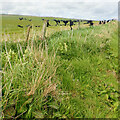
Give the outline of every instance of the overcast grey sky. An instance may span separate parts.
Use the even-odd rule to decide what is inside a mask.
[[[29,0],[29,3],[28,0],[1,0],[2,6],[2,13],[5,14],[16,14],[27,15],[40,16],[44,16],[61,17],[69,18],[86,19],[93,19],[98,20],[116,18],[117,20],[118,16],[118,1],[120,0],[96,0],[96,2],[93,1],[95,0],[84,0],[84,3],[83,0]]]

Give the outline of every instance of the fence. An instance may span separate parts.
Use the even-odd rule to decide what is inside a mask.
[[[80,27],[80,22],[84,22],[82,21],[88,22],[83,24],[90,24],[90,26],[94,26],[92,25],[94,24],[92,20],[59,20],[54,19],[52,20],[48,20],[42,19],[42,21],[44,21],[42,29],[42,40],[46,39],[45,38],[46,31],[47,27],[51,26],[53,26],[49,24],[49,21],[55,21],[56,23],[55,27],[56,26],[61,25],[60,22],[61,21],[63,22],[65,26],[68,24],[69,21],[71,23],[69,24],[72,31],[72,26],[75,25],[74,22],[78,22],[78,25],[77,23],[78,26],[77,28],[79,31]],[[33,27],[29,25],[25,26],[28,27],[26,41],[29,45],[29,37],[30,29]],[[111,20],[106,21],[106,20],[102,21],[99,21],[99,24],[103,24],[102,23],[104,24],[109,22],[108,21],[110,22]],[[18,27],[24,28],[22,27],[24,26],[21,27],[21,25],[18,25]],[[23,18],[18,18],[21,20],[23,20]],[[31,21],[32,21],[32,19],[28,20]],[[37,27],[41,27],[39,26],[34,26]],[[25,20],[27,20],[26,18]]]
[[[49,20],[47,20],[43,19],[44,23],[43,22],[42,33],[42,40],[46,39],[45,38],[46,31],[47,27],[52,26],[49,24]],[[29,45],[29,39],[30,29],[33,27],[28,25],[25,27],[28,27],[27,32],[26,41]],[[78,21],[73,21],[71,22],[70,20],[70,28],[71,27],[75,24],[72,23],[74,22],[78,22],[78,29],[80,29],[80,20],[76,20]],[[54,20],[52,20],[56,22],[56,25],[55,26],[59,25],[58,22],[61,23],[59,22],[60,20],[57,21],[57,22]],[[65,20],[64,19],[63,23],[65,23],[65,21]],[[68,20],[66,20],[67,21],[68,21],[67,23],[69,22]],[[65,25],[66,27],[67,24],[65,24]],[[38,27],[37,25],[36,27]],[[62,21],[62,20],[61,19],[61,21]],[[39,25],[39,27],[40,27],[40,26]]]

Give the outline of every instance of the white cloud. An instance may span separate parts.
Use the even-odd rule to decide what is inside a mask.
[[[70,2],[65,2],[65,0],[61,0],[62,1],[57,2],[54,0],[45,0],[41,2],[35,2],[39,0],[34,0],[34,2],[30,2],[32,1],[30,0],[23,0],[25,1],[21,0],[21,2],[18,1],[20,0],[10,0],[14,2],[8,2],[5,0],[2,3],[2,13],[16,14],[29,15],[46,16],[64,17],[74,18],[91,19],[102,19],[117,18],[118,12],[118,5],[117,1],[119,0],[111,0],[116,2],[102,2],[104,0],[96,0],[101,2],[92,2],[92,0],[84,0],[84,2],[78,2],[78,0],[70,0],[68,1]],[[107,1],[109,0],[105,0]],[[67,1],[69,0],[66,0]],[[91,2],[88,2],[89,1]]]
[[[1,2],[34,2],[32,3],[36,2],[40,2],[40,0],[1,0]],[[41,2],[83,2],[83,0],[59,0],[61,1],[55,0],[44,0]],[[84,0],[84,2],[119,2],[119,0]]]

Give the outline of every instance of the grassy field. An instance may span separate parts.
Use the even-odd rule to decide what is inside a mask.
[[[82,23],[79,30],[77,30],[77,25],[74,26],[72,32],[69,26],[52,26],[47,28],[46,39],[44,40],[41,39],[41,32],[42,28],[32,28],[30,34],[29,43],[26,43],[26,32],[27,28],[23,29],[17,27],[17,23],[25,25],[29,24],[18,20],[19,16],[3,16],[2,28],[2,38],[1,42],[2,46],[1,58],[2,62],[2,114],[3,118],[13,118],[17,119],[30,118],[93,118],[118,118],[119,109],[119,105],[118,96],[119,96],[118,87],[118,25],[117,21],[111,21],[110,23],[103,25],[98,25],[96,21],[95,26],[91,27]],[[32,18],[33,20],[31,24],[38,25],[41,18],[37,17],[31,17],[27,16],[26,18]],[[41,26],[44,23],[40,23]]]

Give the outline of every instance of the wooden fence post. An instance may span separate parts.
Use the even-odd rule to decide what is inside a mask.
[[[78,31],[80,28],[80,19],[78,22]]]
[[[42,34],[42,39],[44,40],[45,39],[46,29],[47,25],[47,21],[45,20],[43,25]]]
[[[27,30],[27,34],[26,41],[29,45],[29,35],[31,26],[29,26]]]

